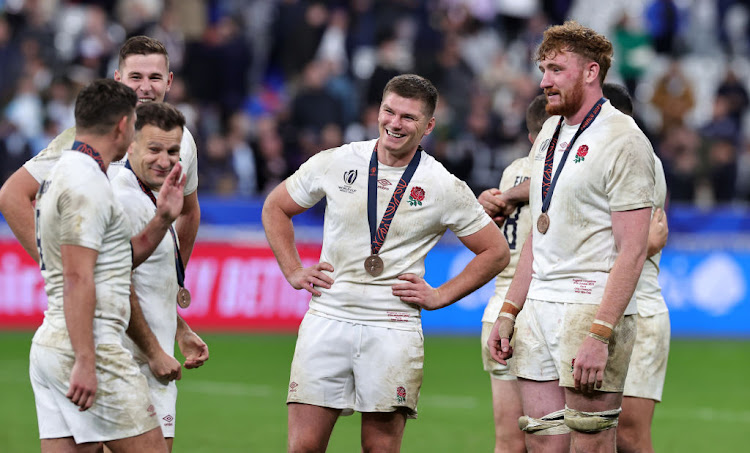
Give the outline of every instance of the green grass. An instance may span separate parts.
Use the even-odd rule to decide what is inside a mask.
[[[179,386],[176,452],[284,452],[286,443],[286,413],[285,400],[289,369],[295,337],[266,335],[204,335],[211,351],[211,359],[203,368],[185,372]],[[656,452],[728,452],[747,451],[750,434],[750,342],[675,340],[672,344],[663,404],[658,404],[652,429]],[[481,369],[477,339],[465,337],[437,337],[427,335],[425,375],[419,407],[420,419],[408,422],[402,450],[406,452],[490,452],[493,444],[489,379]],[[39,447],[33,396],[28,379],[28,355],[31,333],[0,333],[0,393],[4,410],[0,412],[0,452],[38,452]],[[359,452],[359,415],[341,418],[334,430],[329,452]]]

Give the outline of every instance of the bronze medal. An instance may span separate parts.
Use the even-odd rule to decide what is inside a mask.
[[[186,288],[180,287],[177,294],[177,303],[180,307],[184,309],[188,308],[191,303],[191,296],[189,292]]]
[[[377,255],[373,254],[367,258],[364,263],[364,266],[367,273],[374,277],[379,276],[383,272],[384,268],[384,264],[382,259]]]
[[[542,234],[546,233],[549,227],[550,223],[550,219],[547,213],[541,213],[539,217],[538,216],[537,227],[538,231]]]

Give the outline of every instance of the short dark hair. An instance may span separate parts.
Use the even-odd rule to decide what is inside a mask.
[[[389,93],[393,93],[399,96],[410,99],[415,99],[423,102],[426,108],[425,112],[428,117],[432,117],[436,108],[438,100],[438,92],[434,85],[427,79],[415,74],[403,74],[394,77],[387,83],[383,91],[383,99]]]
[[[142,35],[129,38],[120,48],[118,66],[121,70],[125,59],[130,56],[135,55],[144,55],[159,54],[163,55],[166,61],[167,69],[169,71],[169,60],[168,53],[164,45],[159,41],[153,38]]]
[[[546,111],[547,99],[544,94],[540,94],[533,99],[527,108],[526,113],[526,125],[528,132],[532,137],[536,137],[542,129],[543,125],[550,116],[550,114]]]
[[[102,135],[107,134],[118,122],[124,116],[133,115],[138,99],[136,93],[126,85],[111,79],[97,79],[90,83],[81,90],[77,96],[74,111],[76,127],[79,131]]]
[[[604,97],[610,100],[611,104],[617,109],[623,113],[632,116],[633,110],[633,101],[626,87],[622,85],[613,83],[605,83],[602,87]]]
[[[547,58],[554,58],[557,53],[565,51],[574,53],[587,60],[597,63],[600,69],[599,74],[600,85],[603,84],[612,62],[613,52],[613,45],[606,37],[589,28],[585,27],[574,21],[570,20],[561,25],[557,25],[547,28],[543,35],[543,40],[537,50],[535,59],[538,63]]]
[[[184,115],[178,109],[171,105],[164,102],[149,102],[138,105],[136,109],[136,115],[135,130],[140,131],[145,125],[151,125],[165,131],[170,131],[176,128],[182,129],[185,125],[186,121]]]

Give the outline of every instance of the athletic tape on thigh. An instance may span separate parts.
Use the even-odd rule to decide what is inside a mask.
[[[566,406],[564,413],[564,423],[571,429],[579,432],[588,433],[594,433],[599,432],[613,428],[617,426],[619,415],[622,410],[621,408],[598,412],[587,412],[575,410]]]
[[[564,414],[565,410],[561,409],[561,410],[548,414],[538,419],[533,418],[526,415],[519,417],[518,423],[521,430],[530,434],[541,435],[550,435],[565,434],[570,432],[570,428],[564,424]]]

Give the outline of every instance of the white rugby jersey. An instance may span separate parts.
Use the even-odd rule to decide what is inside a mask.
[[[54,165],[59,159],[63,151],[72,148],[76,131],[75,126],[65,130],[50,142],[48,146],[25,163],[24,167],[40,185],[47,176]],[[183,174],[187,175],[184,191],[185,196],[192,194],[197,188],[198,184],[197,161],[197,147],[193,138],[187,127],[184,127],[180,150],[180,160]],[[110,179],[114,178],[125,163],[126,157],[121,160],[110,162],[107,174]]]
[[[515,273],[523,246],[531,229],[531,218],[530,209],[528,203],[523,203],[516,208],[506,220],[501,228],[510,248],[510,261],[508,265],[495,279],[495,293],[490,299],[483,315],[482,321],[494,323],[498,316],[508,289]],[[520,184],[529,179],[531,170],[531,162],[527,156],[513,161],[504,171],[498,188],[504,192]]]
[[[371,253],[367,205],[369,164],[376,140],[352,143],[315,154],[286,180],[286,187],[293,200],[302,207],[309,208],[325,196],[327,203],[325,214],[323,243],[320,261],[330,263],[335,269],[331,276],[335,281],[330,289],[317,288],[323,295],[311,298],[310,311],[325,317],[407,330],[421,329],[420,310],[417,306],[404,303],[392,294],[391,286],[402,281],[397,279],[398,274],[411,273],[424,277],[424,257],[449,228],[460,238],[475,233],[491,222],[467,185],[450,173],[428,153],[422,152],[420,162],[404,194],[379,254],[384,263],[384,272],[376,278],[365,272],[364,261]],[[385,210],[406,167],[390,167],[379,162],[377,193],[377,221],[379,225]]]
[[[132,262],[130,241],[131,227],[113,193],[108,179],[94,159],[78,151],[67,150],[63,152],[55,167],[48,176],[37,196],[36,208],[37,242],[40,246],[41,271],[45,282],[48,304],[43,323],[34,336],[35,343],[47,346],[71,349],[70,341],[63,310],[63,271],[60,249],[61,245],[77,245],[98,251],[94,272],[96,302],[93,325],[94,344],[119,344],[130,319],[129,291]]]
[[[617,255],[612,229],[611,212],[652,207],[655,182],[654,155],[651,145],[632,118],[618,111],[607,100],[594,122],[576,140],[557,182],[548,212],[550,223],[547,233],[542,235],[536,227],[542,206],[541,188],[546,152],[560,117],[554,116],[547,120],[536,140],[532,151],[534,158],[530,189],[534,258],[532,279],[527,297],[547,301],[597,304],[601,302],[608,277]],[[578,125],[561,132],[555,159],[555,170],[562,154],[558,151],[570,140]],[[632,315],[636,312],[634,296],[624,313]]]
[[[178,289],[173,238],[168,231],[149,258],[136,268],[132,275],[132,282],[146,321],[156,337],[163,350],[168,354],[173,356],[177,323],[176,300]],[[123,168],[111,182],[114,193],[130,222],[131,228],[131,236],[141,231],[154,217],[156,208],[150,198],[141,190],[135,175],[131,170]],[[133,352],[134,357],[141,363],[147,363],[147,357],[126,334],[122,344]],[[153,193],[158,199],[158,192]]]
[[[645,317],[652,316],[669,311],[662,294],[658,279],[661,250],[658,253],[646,259],[636,290],[636,298],[638,314]],[[654,206],[663,209],[666,201],[667,190],[664,172],[662,164],[658,157],[654,155],[655,163],[655,174],[656,180],[654,196]]]

